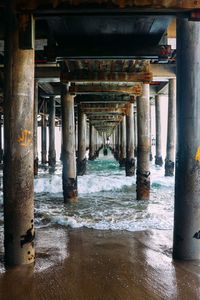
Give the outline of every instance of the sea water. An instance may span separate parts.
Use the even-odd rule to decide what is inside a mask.
[[[156,167],[152,162],[151,169],[151,192],[149,201],[138,201],[136,198],[136,177],[126,177],[124,169],[119,168],[119,163],[115,160],[109,151],[108,156],[104,156],[100,153],[99,158],[94,161],[87,161],[87,174],[83,176],[78,176],[78,199],[77,203],[67,204],[63,204],[62,183],[62,167],[60,163],[57,164],[54,174],[50,173],[48,168],[40,168],[39,174],[35,179],[35,223],[36,227],[50,226],[56,224],[67,227],[77,228],[84,227],[102,230],[118,230],[137,231],[149,229],[168,230],[173,228],[174,184],[174,177],[164,177],[164,167]],[[0,191],[0,226],[3,227],[3,195]]]

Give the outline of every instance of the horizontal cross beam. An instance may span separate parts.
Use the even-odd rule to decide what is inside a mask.
[[[177,11],[188,9],[196,9],[200,8],[200,2],[192,0],[146,0],[127,0],[123,1],[119,0],[102,0],[98,1],[94,0],[78,0],[74,1],[68,0],[64,0],[60,1],[56,0],[46,0],[30,1],[18,0],[17,2],[18,6],[17,7],[21,9],[26,9],[28,10],[37,9],[41,6],[45,7],[45,5],[49,5],[48,10],[49,14],[51,9],[56,9],[60,12],[59,7],[64,14],[64,9],[69,8],[78,10],[79,9],[100,9],[107,8],[133,9],[137,10],[142,9],[148,9],[156,11],[161,10],[179,10]]]
[[[75,97],[75,101],[77,104],[82,103],[118,103],[122,103],[127,102],[131,100],[131,96],[129,95],[118,95],[114,94],[100,95],[92,94],[94,95],[80,95],[80,94]]]
[[[142,93],[142,85],[140,84],[133,83],[133,85],[132,86],[128,86],[122,85],[124,86],[113,84],[112,86],[111,84],[109,85],[103,84],[105,85],[98,84],[92,85],[94,84],[80,85],[76,85],[70,86],[69,91],[70,93],[77,94],[82,94],[101,93],[124,93],[131,94],[136,96],[140,96]]]
[[[61,82],[99,82],[147,82],[151,82],[153,78],[153,74],[150,72],[135,72],[131,73],[125,72],[98,72],[78,71],[74,71],[76,72],[61,73]]]

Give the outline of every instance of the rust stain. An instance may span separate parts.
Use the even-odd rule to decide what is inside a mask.
[[[196,152],[195,159],[196,161],[200,161],[200,147],[198,147]]]
[[[31,144],[32,140],[31,135],[31,131],[27,130],[28,129],[24,129],[22,130],[21,128],[21,135],[19,135],[18,139],[17,137],[17,142],[21,145],[19,146],[25,147],[29,146]]]

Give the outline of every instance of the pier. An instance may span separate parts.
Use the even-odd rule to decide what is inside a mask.
[[[176,262],[192,261],[200,259],[200,124],[200,69],[200,1],[168,1],[162,0],[134,1],[87,1],[53,0],[21,1],[9,0],[0,2],[0,128],[0,163],[3,170],[3,259],[5,267],[21,267],[37,265],[37,251],[34,212],[34,178],[38,178],[41,168],[48,169],[50,174],[54,174],[59,159],[62,166],[62,174],[59,179],[62,183],[63,202],[66,207],[79,204],[79,190],[78,177],[84,177],[87,173],[88,162],[94,162],[102,152],[106,156],[112,154],[127,179],[132,178],[136,181],[131,200],[136,200],[142,205],[151,199],[151,165],[162,171],[167,180],[175,175],[174,217],[173,242],[170,257]],[[164,118],[168,121],[164,152],[162,124]],[[56,153],[58,136],[56,132],[59,127],[60,152]],[[71,235],[76,244],[77,237],[72,230]],[[132,234],[140,240],[140,232]],[[164,102],[167,108],[164,114],[162,108]],[[85,250],[88,242],[84,240],[84,252]],[[128,293],[126,297],[118,299],[131,299]],[[114,234],[111,239],[114,246]]]

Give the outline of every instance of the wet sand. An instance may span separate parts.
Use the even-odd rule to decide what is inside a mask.
[[[110,231],[103,231],[84,229],[66,229],[62,227],[50,227],[37,230],[37,260],[34,266],[17,267],[13,269],[5,270],[2,261],[0,264],[0,300],[8,300],[50,299],[88,300],[127,300],[140,299],[144,300],[157,299],[173,299],[190,300],[200,299],[200,262],[185,262],[173,261],[171,257],[172,235],[172,231],[158,231],[158,230],[138,232]],[[0,254],[2,257],[3,249],[2,237],[1,235],[0,250]]]

